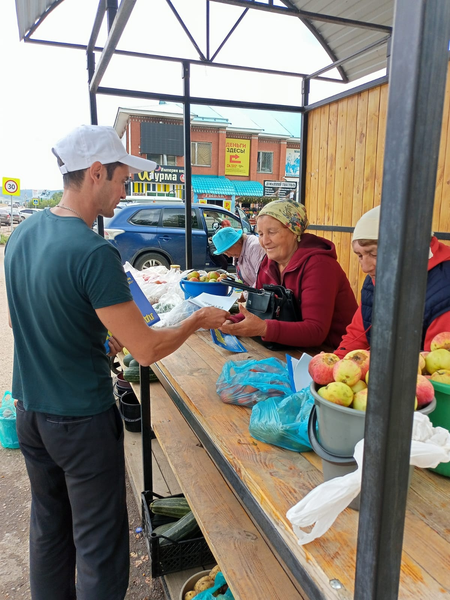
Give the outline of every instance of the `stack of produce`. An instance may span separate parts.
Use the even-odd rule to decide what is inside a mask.
[[[204,596],[203,592],[214,587],[216,583],[216,577],[221,570],[217,564],[209,573],[209,574],[198,579],[194,586],[193,590],[187,591],[184,596],[183,600],[192,600]],[[223,598],[233,598],[229,590],[227,595],[223,595],[228,589],[226,582],[222,585],[221,584],[224,580],[222,575],[218,576],[222,577],[221,582],[215,586],[221,585],[221,587],[212,593],[211,596],[219,600]]]
[[[129,352],[124,356],[123,363],[125,367],[123,374],[123,379],[131,383],[140,383],[140,365],[133,357]],[[149,366],[149,381],[157,381],[157,377]]]
[[[361,349],[349,352],[343,359],[332,353],[322,353],[313,357],[309,364],[309,373],[316,385],[317,393],[326,400],[342,406],[361,411],[366,411],[369,375],[370,351]],[[428,353],[424,352],[420,353],[416,389],[415,410],[422,409],[431,403],[434,398],[434,389],[429,379],[430,377],[437,380],[447,377],[450,384],[450,333],[437,335],[433,342],[432,347],[433,351]],[[441,343],[438,338],[445,334],[448,340],[448,350],[436,345]],[[448,364],[448,372],[444,366]]]
[[[163,546],[186,539],[198,537],[201,535],[200,529],[187,501],[184,497],[170,497],[154,500],[150,505],[150,509],[154,515],[164,516],[169,518],[171,522],[166,522],[154,528],[153,533],[160,537],[159,544]],[[157,523],[158,518],[152,519],[153,526]]]
[[[422,352],[421,357],[422,359],[420,365],[422,370],[422,374],[429,377],[431,380],[450,385],[450,332],[443,332],[434,337],[430,345],[430,352]]]
[[[206,282],[217,283],[217,282],[227,278],[228,274],[225,272],[209,271],[211,272],[200,271],[202,272],[196,271],[192,271],[185,277],[188,281],[195,282]]]

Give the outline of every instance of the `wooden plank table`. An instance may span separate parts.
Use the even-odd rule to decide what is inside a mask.
[[[256,441],[248,432],[250,409],[224,404],[216,393],[216,381],[226,360],[261,359],[268,356],[284,357],[283,353],[271,352],[251,339],[242,340],[249,352],[238,355],[232,354],[213,344],[209,332],[197,332],[181,348],[152,367],[172,400],[197,436],[255,524],[283,565],[300,594],[311,599],[349,600],[353,598],[358,520],[359,513],[350,509],[343,511],[328,532],[310,544],[300,547],[286,516],[287,510],[323,481],[320,461],[313,452],[299,454]],[[450,480],[427,471],[415,469],[408,500],[399,599],[404,600],[427,600],[450,599],[450,529],[449,524]],[[241,596],[242,600],[256,600],[255,596]],[[202,508],[194,503],[193,510],[200,513]],[[203,476],[199,468],[198,477]]]

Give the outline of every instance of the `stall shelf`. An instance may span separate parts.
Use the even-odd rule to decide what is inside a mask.
[[[344,510],[329,531],[311,544],[300,547],[285,512],[323,480],[320,459],[312,452],[298,454],[257,441],[250,436],[248,429],[250,409],[223,403],[217,395],[215,385],[225,361],[237,357],[213,344],[209,332],[197,332],[180,349],[152,366],[166,392],[151,393],[151,419],[157,437],[179,482],[195,513],[214,554],[228,576],[236,598],[247,600],[258,598],[254,591],[233,588],[244,577],[255,585],[272,576],[268,569],[262,572],[259,561],[252,567],[253,558],[247,550],[263,538],[287,575],[297,594],[284,597],[329,600],[349,600],[353,598],[359,513],[351,509]],[[450,576],[447,565],[450,548],[450,535],[447,525],[450,491],[450,480],[425,470],[415,469],[407,505],[404,546],[401,569],[399,600],[432,600],[450,598]],[[255,542],[245,539],[245,551],[239,550],[248,559],[236,571],[236,541],[243,539],[243,528],[230,503],[255,524]],[[247,353],[239,355],[237,359],[260,359],[274,355],[283,358],[285,354],[269,351],[252,339],[243,339]],[[206,480],[203,460],[208,466],[207,473],[214,472],[218,478],[212,485]],[[272,600],[279,596],[265,595]]]

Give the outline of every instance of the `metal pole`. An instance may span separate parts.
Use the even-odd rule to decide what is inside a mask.
[[[300,148],[299,186],[298,195],[298,201],[304,204],[306,195],[306,177],[307,159],[306,161],[307,153],[308,131],[308,111],[303,111],[301,115]],[[302,82],[302,107],[306,107],[309,103],[310,83],[309,79],[305,78]]]
[[[184,84],[184,156],[185,182],[185,245],[186,269],[192,268],[192,227],[191,216],[192,194],[192,184],[191,147],[190,124],[191,101],[190,100],[190,63],[186,61],[182,64]]]
[[[107,26],[108,32],[110,31],[117,13],[118,9],[118,1],[116,0],[107,0],[106,5],[107,22]]]
[[[381,214],[372,335],[369,399],[366,417],[364,459],[355,588],[355,600],[396,600],[398,596],[406,504],[409,460],[418,359],[422,333],[422,324],[427,278],[427,267],[445,87],[448,64],[448,44],[450,32],[450,0],[397,0],[395,12],[382,191]]]
[[[140,366],[140,392],[141,414],[142,447],[143,473],[144,491],[149,491],[153,492],[152,461],[152,454],[151,441],[152,437],[151,416],[151,401],[150,394],[149,367]]]

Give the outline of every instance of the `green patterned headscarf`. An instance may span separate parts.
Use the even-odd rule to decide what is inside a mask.
[[[302,204],[289,199],[279,199],[269,203],[259,212],[258,217],[266,215],[278,220],[294,233],[299,241],[302,234],[309,224],[305,206]]]

